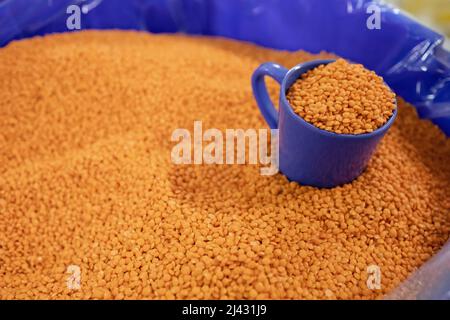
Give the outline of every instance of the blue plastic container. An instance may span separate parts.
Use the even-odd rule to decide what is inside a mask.
[[[338,134],[320,129],[307,122],[295,113],[286,98],[286,94],[291,85],[304,73],[320,65],[329,63],[335,60],[316,60],[299,64],[289,70],[275,63],[264,63],[256,69],[252,77],[253,92],[260,110],[271,129],[279,129],[279,169],[289,180],[316,187],[329,188],[348,183],[358,177],[365,169],[378,143],[393,123],[397,114],[397,108],[385,124],[373,132],[358,135],[344,134]],[[279,111],[276,110],[268,94],[264,80],[264,76],[269,76],[276,80],[280,85]]]
[[[153,32],[184,32],[194,34],[213,35],[248,41],[272,48],[290,50],[302,49],[315,53],[325,50],[362,64],[378,73],[395,92],[417,107],[418,113],[422,118],[429,119],[439,126],[446,135],[450,137],[450,53],[443,48],[444,37],[411,19],[395,8],[377,1],[362,0],[128,0],[2,0],[0,4],[0,46],[5,45],[12,40],[55,32],[67,32],[67,8],[71,5],[78,5],[82,9],[81,29],[123,29],[146,30]],[[391,294],[388,298],[450,299],[450,243]],[[370,29],[365,26],[375,4],[381,19],[380,29]]]

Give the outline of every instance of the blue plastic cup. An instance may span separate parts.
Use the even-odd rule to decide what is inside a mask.
[[[309,123],[295,113],[287,100],[286,95],[288,89],[302,74],[322,64],[327,64],[336,60],[316,60],[297,65],[289,70],[275,63],[264,63],[255,70],[252,77],[252,85],[254,97],[263,116],[271,129],[279,129],[279,170],[290,180],[305,185],[330,188],[350,182],[359,176],[365,169],[378,143],[393,123],[397,114],[397,106],[389,120],[384,125],[372,132],[354,135],[348,134],[339,134],[320,129]],[[270,100],[264,80],[264,76],[270,76],[281,85],[279,107],[278,112]]]

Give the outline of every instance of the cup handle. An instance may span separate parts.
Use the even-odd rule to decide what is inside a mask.
[[[270,99],[264,79],[265,76],[269,76],[276,80],[280,84],[280,86],[288,70],[280,65],[272,62],[268,62],[260,65],[254,72],[252,76],[252,84],[253,94],[260,110],[264,118],[271,129],[278,129],[278,113]]]

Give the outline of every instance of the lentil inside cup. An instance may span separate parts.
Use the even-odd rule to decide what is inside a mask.
[[[321,129],[341,134],[359,134],[372,132],[386,123],[392,115],[396,107],[395,102],[395,95],[382,78],[373,71],[368,70],[361,64],[350,63],[343,59],[338,59],[334,62],[320,65],[305,73],[291,85],[286,94],[288,101],[295,112],[306,121]]]

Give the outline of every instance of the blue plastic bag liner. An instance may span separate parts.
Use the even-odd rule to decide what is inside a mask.
[[[68,7],[75,5],[82,9],[81,29],[123,29],[146,30],[153,32],[183,32],[192,34],[213,35],[248,41],[272,48],[288,50],[306,50],[314,53],[325,50],[362,64],[380,74],[394,91],[416,107],[421,118],[432,120],[446,135],[450,137],[450,53],[443,48],[444,37],[415,21],[397,9],[381,2],[364,0],[126,0],[0,0],[0,47],[12,40],[55,32],[67,32]],[[450,282],[450,273],[446,271],[429,289],[421,280],[415,281],[415,291],[409,290],[409,298],[449,298]],[[437,256],[421,268],[417,279],[428,279],[436,270],[448,270],[450,250],[448,244]]]
[[[450,242],[446,242],[448,243],[433,257],[403,283],[386,296],[386,298],[391,300],[400,299],[421,299],[432,300],[441,299],[450,300]]]

